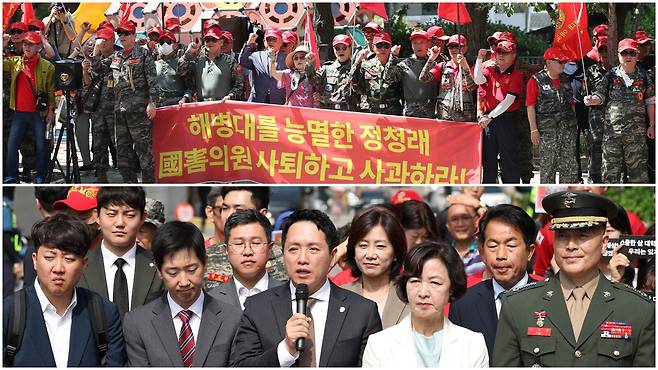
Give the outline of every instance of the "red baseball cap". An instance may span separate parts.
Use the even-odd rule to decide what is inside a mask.
[[[222,31],[221,36],[222,34],[222,38],[226,39],[227,41],[232,42],[234,41],[234,38],[231,32],[227,31]]]
[[[410,36],[410,41],[413,41],[414,39],[421,38],[427,40],[429,40],[429,38],[426,31],[418,30],[416,30],[412,32]]]
[[[149,35],[153,33],[157,33],[157,34],[159,38],[162,34],[162,30],[158,27],[154,26],[155,27],[152,27],[148,30],[147,35]]]
[[[643,44],[651,41],[652,40],[649,36],[648,32],[643,30],[639,30],[635,32],[635,40],[636,40],[638,44]]]
[[[593,35],[598,37],[599,36],[603,35],[607,35],[608,27],[608,25],[606,24],[601,24],[594,27],[593,31]]]
[[[504,32],[498,31],[495,32],[487,38],[487,43],[491,43],[494,41],[498,42],[503,33]]]
[[[465,36],[461,35],[451,35],[446,45],[457,44],[461,46],[467,46],[467,40]]]
[[[67,207],[78,212],[82,212],[92,210],[97,208],[97,194],[100,188],[96,186],[72,186],[69,190],[66,199],[56,201],[53,205],[54,209],[59,210]]]
[[[408,190],[399,190],[392,195],[390,202],[394,205],[400,204],[410,200],[414,200],[422,202],[425,202],[423,198],[419,194],[413,190]]]
[[[335,46],[341,44],[349,46],[353,45],[352,44],[352,40],[350,36],[342,34],[338,35],[337,35],[333,38],[332,45],[333,46]]]
[[[264,37],[265,39],[269,37],[275,37],[281,40],[282,40],[282,31],[278,28],[269,28],[265,33]]]
[[[10,31],[14,29],[16,29],[21,30],[25,32],[27,31],[27,27],[25,24],[25,23],[18,21],[20,22],[15,22],[10,25],[7,31],[9,32]]]
[[[180,22],[178,18],[169,18],[165,20],[165,29],[174,32],[176,32],[180,31]]]
[[[135,23],[129,20],[121,23],[116,27],[116,30],[117,32],[121,30],[126,31],[133,33],[137,32],[136,31],[136,27]]]
[[[633,39],[627,38],[622,40],[621,40],[618,45],[618,52],[620,53],[626,50],[632,50],[636,52],[639,52],[638,42]]]
[[[164,39],[168,39],[173,42],[176,42],[176,38],[174,33],[173,32],[169,30],[165,30],[160,36],[159,35],[158,42],[163,40]]]
[[[503,52],[515,52],[516,50],[516,44],[512,42],[507,40],[502,40],[504,41],[499,41],[495,49],[495,51],[501,50]]]
[[[203,22],[203,29],[204,31],[209,28],[212,27],[218,27],[221,31],[221,26],[219,22],[220,21],[215,18],[210,18],[212,19],[208,19]]]
[[[222,38],[222,31],[220,30],[216,27],[210,27],[204,31],[203,35],[204,39],[206,37],[212,37],[218,39],[218,40]]]
[[[437,38],[445,41],[449,39],[449,36],[445,35],[444,29],[442,27],[438,26],[432,26],[427,29],[426,33],[429,39],[430,38]]]
[[[103,20],[99,25],[97,29],[98,30],[102,28],[109,28],[112,30],[114,30],[115,27],[114,26],[109,20]]]
[[[96,33],[96,39],[114,40],[115,36],[114,32],[111,28],[107,27],[102,27],[104,28],[99,28]]]
[[[38,19],[33,19],[29,24],[29,26],[33,26],[38,28],[42,31],[45,30],[45,25],[42,21]]]
[[[388,33],[384,32],[382,33],[380,33],[374,36],[373,43],[373,44],[384,43],[392,44],[391,36]]]
[[[381,26],[375,22],[372,22],[372,21],[363,26],[362,30],[364,31],[367,29],[373,30],[375,32],[382,32],[383,30]]]
[[[296,44],[298,41],[298,37],[296,33],[292,31],[286,31],[282,33],[282,38],[284,43],[292,43]]]
[[[503,33],[502,31],[498,39],[499,43],[501,41],[509,41],[515,44],[516,44],[516,39],[513,33],[508,31],[504,31]]]
[[[570,59],[561,48],[557,47],[552,47],[547,49],[544,53],[543,57],[545,61],[550,60],[556,60],[561,62],[565,62],[570,61]]]
[[[42,39],[41,35],[36,32],[28,32],[23,40],[25,43],[25,41],[33,44],[40,44],[42,43]]]

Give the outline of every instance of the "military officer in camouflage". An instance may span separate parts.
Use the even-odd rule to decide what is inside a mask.
[[[555,259],[560,270],[556,276],[541,282],[533,283],[507,293],[502,305],[491,365],[495,367],[549,366],[566,367],[584,366],[589,367],[655,367],[655,304],[645,295],[624,284],[609,281],[599,270],[598,265],[608,238],[605,233],[606,221],[615,215],[616,205],[608,199],[591,193],[576,191],[564,191],[548,195],[542,202],[544,209],[553,216],[551,229],[555,230]]]
[[[438,49],[434,47],[429,51],[429,57],[420,75],[420,80],[425,83],[434,82],[439,84],[436,101],[436,112],[437,118],[444,120],[467,122],[476,122],[476,109],[472,92],[477,88],[464,54],[467,50],[467,39],[462,35],[452,35],[446,45],[452,60],[436,64]]]
[[[571,106],[573,99],[573,92],[569,78],[564,72],[565,63],[569,61],[569,57],[559,47],[550,47],[544,53],[545,68],[534,75],[529,79],[526,88],[526,104],[532,144],[539,145],[540,155],[540,182],[544,184],[556,183],[556,173],[559,172],[559,183],[575,184],[579,182],[579,175],[577,161],[578,129],[575,113]]]
[[[178,104],[186,97],[191,101],[192,93],[190,81],[193,80],[191,76],[179,73],[179,61],[177,57],[178,49],[178,43],[173,32],[166,30],[158,37],[157,44],[157,51],[160,56],[155,62],[158,86],[159,90],[158,100],[155,105],[159,107]]]
[[[268,214],[268,208],[270,196],[270,191],[268,187],[255,187],[243,186],[241,187],[222,187],[221,193],[222,201],[219,222],[225,225],[229,217],[238,210],[245,209],[253,209],[264,215]],[[208,261],[208,265],[205,278],[206,284],[206,288],[211,288],[227,282],[233,274],[226,247],[223,241],[218,241],[214,244],[210,245],[207,249]],[[283,264],[281,249],[273,247],[268,258],[267,267],[268,274],[277,280],[284,281],[288,279]]]
[[[619,42],[618,49],[619,65],[611,69],[603,80],[592,94],[584,98],[584,103],[589,106],[605,104],[607,118],[604,125],[603,142],[603,182],[608,183],[622,183],[622,169],[625,165],[628,181],[632,183],[649,183],[647,168],[648,151],[645,137],[655,138],[655,101],[654,86],[646,71],[637,65],[639,52],[637,41],[630,39],[624,39]],[[645,118],[648,112],[649,126],[647,128]]]
[[[403,89],[404,108],[403,112],[405,116],[425,118],[435,118],[436,92],[437,94],[436,82],[432,81],[423,81],[421,78],[423,68],[428,60],[428,50],[430,43],[429,39],[425,31],[419,30],[414,30],[410,36],[412,48],[414,54],[396,65],[390,69],[391,74],[390,78],[391,82],[401,82]]]
[[[400,61],[395,57],[391,55],[391,48],[392,44],[390,35],[387,33],[380,33],[374,37],[373,42],[375,50],[375,58],[367,59],[368,52],[365,50],[360,51],[350,73],[352,77],[351,82],[353,91],[359,98],[359,107],[362,112],[379,114],[402,115],[402,107],[401,103],[402,93],[401,83],[392,81],[389,77],[393,74],[389,71]]]
[[[597,184],[603,183],[602,174],[602,152],[603,130],[605,118],[605,107],[601,105],[589,107],[588,118],[590,130],[589,160],[588,169],[591,182]],[[595,47],[586,55],[595,62],[586,68],[585,72],[588,86],[591,89],[599,85],[605,78],[606,73],[610,69],[610,65],[607,54],[608,50],[608,40],[607,36],[603,35],[597,38],[595,42]],[[583,91],[582,95],[585,96],[587,92]]]
[[[157,84],[155,64],[148,50],[135,45],[135,38],[136,25],[131,21],[127,21],[120,24],[116,29],[120,41],[123,47],[123,51],[117,51],[112,57],[111,69],[113,74],[115,98],[115,115],[116,145],[119,171],[123,178],[123,182],[130,183],[137,182],[137,170],[141,167],[142,183],[155,183],[154,172],[154,162],[152,150],[152,120],[156,113],[155,103],[158,99],[159,90]],[[133,163],[135,155],[139,158],[139,163]]]
[[[347,35],[340,35],[334,37],[332,43],[336,60],[327,62],[319,69],[315,71],[315,59],[311,59],[311,62],[306,65],[306,74],[318,93],[317,99],[321,108],[348,111],[358,111],[357,100],[354,94],[351,93],[350,84],[350,72],[352,64],[352,39]]]

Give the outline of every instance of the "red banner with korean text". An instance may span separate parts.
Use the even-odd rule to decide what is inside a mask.
[[[481,129],[477,124],[340,111],[240,102],[205,102],[168,107],[158,108],[153,127],[153,148],[156,167],[156,180],[161,183],[184,183],[250,181],[275,184],[314,183],[422,184],[481,183]]]

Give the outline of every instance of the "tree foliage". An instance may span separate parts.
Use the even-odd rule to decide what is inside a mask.
[[[612,187],[608,188],[605,194],[608,198],[618,203],[626,209],[635,213],[648,225],[655,225],[655,187],[646,187]]]

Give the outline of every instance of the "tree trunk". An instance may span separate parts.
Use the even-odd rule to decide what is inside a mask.
[[[313,18],[314,23],[314,28],[316,32],[316,37],[318,45],[318,51],[321,64],[328,60],[332,60],[336,57],[330,51],[332,41],[334,34],[334,20],[331,8],[331,3],[318,2],[314,4],[315,10]]]
[[[486,35],[486,25],[488,17],[488,13],[492,6],[488,6],[485,8],[481,8],[481,3],[465,3],[466,7],[472,20],[472,23],[466,26],[466,35],[469,47],[467,54],[467,59],[473,66],[478,50],[481,45],[487,45],[486,39],[488,35]],[[460,32],[464,33],[464,26],[460,26]],[[448,30],[446,33],[450,33]]]
[[[616,4],[612,3],[608,3],[608,56],[611,66],[616,66],[618,63],[617,53],[618,37],[618,32],[617,13]]]

